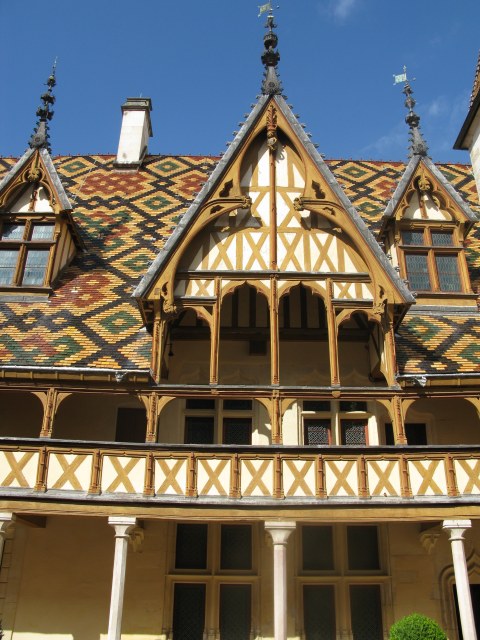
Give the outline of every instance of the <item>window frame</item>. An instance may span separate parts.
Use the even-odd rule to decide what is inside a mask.
[[[216,445],[225,445],[225,419],[231,419],[248,420],[250,424],[250,445],[252,445],[256,426],[255,423],[256,408],[254,398],[250,399],[251,407],[243,409],[239,408],[234,409],[226,408],[224,403],[237,398],[229,398],[215,399],[213,407],[205,408],[192,408],[188,407],[189,398],[185,399],[183,414],[183,423],[184,431],[183,442],[189,444],[186,442],[187,430],[187,422],[189,418],[195,418],[204,419],[208,418],[213,420],[213,440],[211,444]],[[230,444],[225,446],[250,446],[245,445]]]
[[[457,228],[454,224],[417,222],[409,225],[402,225],[399,230],[399,240],[397,245],[399,250],[399,261],[403,275],[409,283],[409,288],[419,294],[430,294],[453,295],[465,294],[470,292],[470,287],[465,268],[465,256],[463,244],[460,242]],[[456,266],[460,288],[456,290],[442,289],[440,276],[436,260],[437,256],[450,256],[456,258]],[[430,288],[414,289],[410,282],[410,275],[407,266],[407,259],[408,255],[413,256],[425,255],[426,259],[427,274]],[[422,232],[423,244],[414,243],[410,244],[404,242],[404,232]],[[432,239],[432,233],[450,234],[452,242],[450,245],[435,245]]]
[[[58,234],[57,221],[53,215],[41,216],[12,215],[3,216],[0,225],[0,251],[5,250],[18,251],[13,277],[10,283],[0,283],[0,289],[44,290],[50,289],[52,269]],[[29,251],[42,250],[48,252],[42,284],[23,283]],[[22,238],[3,239],[4,230],[6,225],[14,225],[16,224],[24,226]],[[51,239],[40,238],[32,240],[32,235],[36,226],[51,225],[52,229]]]

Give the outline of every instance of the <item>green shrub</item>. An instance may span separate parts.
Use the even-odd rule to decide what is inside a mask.
[[[447,640],[447,636],[435,621],[421,614],[414,613],[403,618],[391,626],[389,640]]]

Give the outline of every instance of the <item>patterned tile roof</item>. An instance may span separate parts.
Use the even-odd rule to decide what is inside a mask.
[[[203,156],[150,156],[138,173],[121,173],[113,169],[114,156],[57,156],[54,163],[74,208],[74,217],[87,248],[63,273],[48,301],[0,301],[0,361],[5,366],[34,367],[84,367],[114,369],[149,369],[151,337],[142,326],[141,317],[131,294],[149,265],[217,162],[218,158]],[[407,315],[399,331],[398,354],[401,373],[420,373],[479,372],[480,317],[423,315]],[[404,163],[371,161],[329,160],[328,165],[367,224],[375,234],[379,229],[381,216],[405,168]],[[479,209],[477,194],[469,166],[450,164],[438,167],[476,213]],[[467,254],[475,292],[480,287],[480,228],[470,236]],[[14,165],[15,159],[2,158],[0,162],[0,178]]]

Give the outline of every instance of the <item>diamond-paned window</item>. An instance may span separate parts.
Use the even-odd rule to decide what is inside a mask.
[[[469,288],[468,282],[463,282],[459,264],[460,260],[464,259],[462,251],[452,229],[438,229],[427,225],[423,228],[402,230],[401,235],[401,250],[403,254],[403,263],[406,277],[411,290],[421,292],[463,292]]]
[[[326,419],[304,418],[304,443],[308,445],[329,445],[331,442],[331,423],[329,418]]]
[[[316,585],[303,585],[303,592],[304,631],[306,640],[335,640],[336,636],[335,603],[334,585]]]
[[[251,584],[222,584],[220,587],[220,636],[222,640],[249,640],[251,628]]]
[[[363,445],[367,444],[366,440],[367,426],[367,420],[341,420],[342,440],[342,444],[347,445]]]
[[[51,222],[35,222],[31,220],[11,222],[4,222],[1,229],[0,244],[0,286],[15,287],[21,286],[26,287],[40,287],[50,285],[46,282],[48,267],[54,247],[54,232],[55,224]]]
[[[351,626],[354,640],[383,640],[381,600],[380,585],[350,585]]]

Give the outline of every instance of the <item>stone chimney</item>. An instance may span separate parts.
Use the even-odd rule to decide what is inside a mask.
[[[148,140],[152,135],[152,130],[150,116],[152,105],[150,98],[127,98],[126,102],[121,106],[123,115],[117,155],[115,163],[116,168],[131,169],[135,169],[140,166],[148,150]]]

